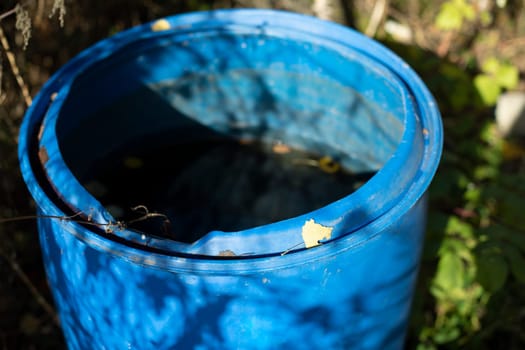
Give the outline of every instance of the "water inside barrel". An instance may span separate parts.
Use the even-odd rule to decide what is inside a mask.
[[[160,213],[166,216],[153,218],[133,223],[130,227],[149,235],[165,237],[184,242],[193,242],[211,230],[235,231],[266,224],[297,216],[322,207],[353,192],[371,177],[373,173],[356,174],[342,167],[330,157],[291,148],[281,143],[270,144],[254,141],[225,138],[193,143],[175,144],[143,152],[122,153],[116,158],[100,162],[106,166],[87,182],[86,188],[119,220],[129,222],[141,214],[130,209],[141,204],[151,212]]]

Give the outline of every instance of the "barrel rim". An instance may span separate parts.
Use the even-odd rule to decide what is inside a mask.
[[[177,15],[166,19],[173,30],[191,27],[196,30],[202,25],[207,26],[202,20],[209,20],[210,16],[219,24],[244,22],[265,23],[291,28],[296,26],[314,35],[325,35],[329,32],[332,36],[346,44],[351,40],[353,48],[388,68],[404,83],[407,90],[413,97],[414,123],[421,123],[421,130],[406,128],[400,146],[408,155],[413,143],[411,139],[416,137],[415,133],[419,131],[424,141],[424,152],[419,169],[397,203],[393,203],[386,211],[352,232],[310,249],[301,249],[283,254],[273,254],[222,259],[212,256],[185,254],[176,255],[153,252],[149,248],[142,251],[136,247],[130,247],[124,242],[116,242],[74,222],[67,223],[67,230],[94,247],[107,250],[131,260],[154,266],[159,265],[160,257],[165,256],[173,261],[161,264],[175,268],[183,268],[188,262],[192,262],[190,269],[195,270],[195,264],[202,265],[207,270],[221,270],[225,262],[231,268],[234,263],[242,270],[249,267],[252,263],[263,266],[273,266],[291,263],[300,263],[323,256],[332,255],[334,242],[340,243],[336,251],[349,249],[353,246],[363,244],[381,231],[415,205],[425,192],[438,166],[443,140],[443,134],[440,116],[433,97],[417,75],[409,66],[387,48],[360,34],[342,26],[303,15],[287,13],[283,11],[243,9],[241,10],[223,10]],[[156,21],[132,29],[105,40],[86,50],[57,72],[45,85],[26,114],[20,133],[19,155],[24,179],[37,203],[46,207],[46,214],[60,216],[65,214],[48,196],[33,174],[35,170],[30,161],[31,141],[39,122],[38,118],[43,118],[47,106],[52,98],[53,92],[58,90],[67,74],[73,74],[83,61],[87,60],[93,52],[100,51],[109,40],[116,41],[142,34],[144,38],[159,34],[151,30]],[[393,157],[372,179],[383,184],[389,177],[394,176],[406,158],[398,154],[396,149],[397,158]],[[367,196],[363,188],[337,202],[327,206],[345,206],[344,199],[351,197],[356,200],[361,196]],[[304,222],[304,217],[313,215],[309,213],[286,221],[297,221],[301,226]],[[132,259],[144,255],[155,254],[156,259]],[[281,224],[282,222],[261,226],[267,228]]]

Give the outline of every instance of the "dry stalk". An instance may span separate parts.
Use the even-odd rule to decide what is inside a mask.
[[[9,62],[10,67],[13,74],[21,91],[24,101],[27,107],[31,106],[32,100],[30,95],[29,90],[22,77],[20,73],[20,70],[16,62],[15,56],[11,50],[7,39],[3,30],[0,25],[0,43],[4,51]]]
[[[0,247],[0,257],[4,258],[17,276],[28,289],[38,303],[51,318],[54,324],[58,327],[60,327],[59,319],[53,307],[44,297],[31,281],[27,275],[22,269],[14,257],[10,256],[6,253]]]
[[[325,20],[332,20],[333,16],[333,10],[332,5],[329,0],[314,0],[312,3],[311,8],[313,13],[318,17]]]
[[[15,123],[12,119],[12,118],[7,117],[7,112],[5,112],[6,117],[2,117],[0,114],[0,121],[4,122],[11,137],[15,144],[16,144],[17,136],[18,132],[17,127]],[[7,94],[3,92],[0,92],[0,105],[4,109],[4,111],[6,106],[3,106],[3,104],[6,100],[7,98]]]
[[[375,37],[378,29],[385,16],[388,11],[387,10],[389,6],[389,0],[377,0],[374,5],[371,16],[369,22],[365,31],[365,35],[371,37]]]
[[[16,7],[12,9],[5,12],[1,14],[0,15],[0,21],[7,17],[8,17],[16,13],[17,10]]]
[[[438,46],[435,51],[438,56],[442,58],[448,55],[450,51],[451,46],[453,42],[456,38],[458,34],[454,31],[448,31],[442,36]]]
[[[43,20],[44,13],[45,7],[45,0],[37,0],[37,8],[35,16],[35,24],[37,27],[41,25]]]
[[[154,212],[150,213],[147,207],[143,205],[139,205],[130,209],[135,212],[141,212],[144,214],[143,215],[135,219],[128,221],[127,224],[131,224],[149,219],[149,218],[153,218],[158,217],[168,220],[167,216],[163,214]]]
[[[106,233],[112,233],[116,230],[124,230],[128,225],[154,218],[162,218],[169,223],[169,220],[167,216],[163,214],[155,212],[150,212],[146,206],[142,205],[139,205],[130,209],[133,211],[141,214],[141,216],[126,222],[122,221],[103,223],[96,222],[92,220],[93,213],[91,212],[87,215],[82,212],[78,212],[70,216],[39,215],[34,215],[18,216],[10,218],[0,218],[0,224],[22,221],[40,219],[49,219],[67,222],[74,222],[86,225],[98,227],[104,229]]]
[[[6,253],[0,245],[0,257],[4,259],[22,282],[29,290],[38,303],[51,317],[55,325],[60,326],[59,319],[52,305],[48,302],[34,285],[22,269],[14,257]],[[125,229],[126,223],[120,222],[103,224],[92,221],[92,213],[88,214],[86,219],[82,218],[86,216],[81,212],[68,216],[33,215],[13,217],[14,218],[0,218],[0,224],[28,220],[32,220],[41,218],[52,219],[63,221],[72,221],[104,228],[107,233],[111,233],[116,229]],[[136,212],[142,212],[142,216],[130,221],[129,223],[134,223],[156,217],[161,217],[167,219],[166,215],[149,211],[147,207],[143,205],[140,205],[131,209]]]

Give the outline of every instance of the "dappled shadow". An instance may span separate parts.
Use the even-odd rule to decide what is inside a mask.
[[[306,264],[295,264],[283,268],[239,273],[228,270],[237,262],[225,260],[223,273],[217,274],[197,270],[199,266],[189,261],[185,271],[172,271],[148,265],[165,259],[153,253],[143,262],[117,255],[111,252],[93,248],[72,232],[70,224],[44,219],[39,220],[40,233],[47,273],[60,314],[61,321],[69,346],[77,349],[111,348],[152,349],[193,348],[224,349],[228,348],[249,349],[299,348],[304,349],[347,349],[351,348],[400,349],[403,341],[419,260],[425,204],[422,200],[412,210],[406,218],[389,226],[386,230],[356,249],[345,249],[328,258],[320,256]],[[343,240],[330,243],[336,251],[350,242]],[[274,258],[276,263],[287,256]]]

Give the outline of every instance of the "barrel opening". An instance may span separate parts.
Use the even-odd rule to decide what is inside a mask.
[[[318,45],[266,35],[234,35],[221,32],[192,37],[191,41],[174,38],[170,46],[163,41],[143,47],[126,48],[126,57],[118,53],[75,78],[57,118],[56,133],[63,159],[76,179],[116,220],[131,221],[138,216],[131,208],[142,206],[160,215],[133,224],[130,228],[152,235],[193,243],[211,230],[237,231],[294,217],[318,209],[353,193],[380,169],[396,150],[404,130],[404,101],[384,71],[370,68],[368,60],[356,52],[344,53]]]

